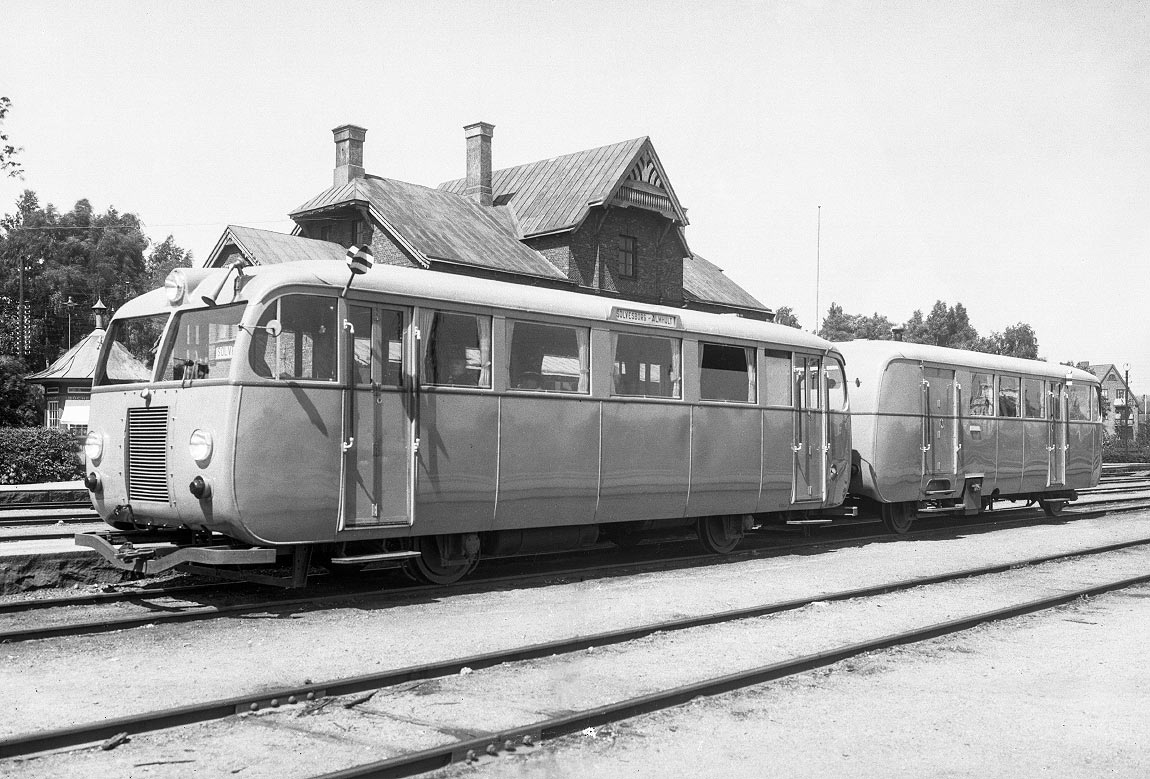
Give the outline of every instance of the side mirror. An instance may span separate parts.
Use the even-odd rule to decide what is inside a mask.
[[[264,328],[271,337],[278,337],[282,331],[282,323],[277,319],[271,319]]]

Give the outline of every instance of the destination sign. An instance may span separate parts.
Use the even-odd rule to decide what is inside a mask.
[[[671,328],[681,328],[679,316],[651,312],[619,308],[612,308],[612,318],[617,321]]]

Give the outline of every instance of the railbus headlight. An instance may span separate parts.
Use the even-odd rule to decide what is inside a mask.
[[[171,305],[179,305],[183,300],[186,293],[187,284],[184,275],[177,270],[172,270],[165,279],[164,283],[164,287],[167,299]]]
[[[84,444],[84,449],[85,455],[91,462],[96,462],[102,457],[104,443],[102,434],[96,431],[90,431],[87,435]]]
[[[210,431],[199,429],[194,429],[191,434],[188,443],[189,452],[192,458],[201,466],[206,465],[210,459],[213,451],[213,439]]]

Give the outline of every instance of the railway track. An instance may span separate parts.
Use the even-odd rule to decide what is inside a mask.
[[[750,666],[569,711],[554,717],[526,720],[522,724],[491,731],[479,726],[470,730],[478,734],[464,739],[441,736],[439,745],[323,775],[327,777],[406,776],[512,749],[529,749],[543,740],[681,704],[695,697],[715,695],[825,666],[868,652],[928,640],[984,624],[1058,607],[1082,598],[1150,582],[1146,567],[1150,537],[884,583],[872,586],[649,623],[618,630],[514,647],[499,651],[373,673],[263,690],[259,693],[207,701],[94,722],[71,728],[25,734],[0,740],[0,758],[10,758],[152,733],[158,730],[267,710],[315,713],[342,696],[357,696],[345,706],[367,702],[365,693],[433,679],[465,680],[472,672],[538,662],[559,663],[605,647],[631,647],[631,651],[645,652],[642,642],[656,636],[662,639],[703,627],[713,629],[829,603],[853,609],[875,598],[914,590],[923,591],[923,597],[947,597],[953,590],[939,585],[958,582],[973,583],[999,575],[1044,577],[1056,573],[1056,592],[985,610],[970,610],[958,617],[916,625],[905,630],[824,647],[777,662]],[[1126,569],[1123,576],[1099,576],[1096,560],[1108,554],[1107,568]],[[1072,587],[1065,582],[1091,578],[1088,584]],[[1008,587],[1012,593],[1026,588]]]
[[[415,585],[390,572],[368,573],[354,579],[344,579],[334,587],[322,586],[302,595],[267,594],[238,602],[200,604],[187,597],[244,595],[263,588],[234,582],[213,582],[45,598],[30,598],[0,603],[0,620],[6,615],[37,615],[42,623],[29,625],[23,616],[18,627],[0,626],[0,644],[102,633],[160,624],[198,621],[255,613],[328,608],[366,599],[374,603],[399,603],[446,591],[438,586]],[[878,539],[888,535],[874,519],[837,527],[833,536],[827,527],[811,535],[796,536],[795,529],[772,528],[749,537],[742,548],[721,558],[696,551],[692,542],[667,542],[631,550],[621,562],[614,547],[520,559],[490,561],[485,570],[448,590],[454,594],[487,591],[494,587],[533,586],[552,580],[627,575],[784,555],[806,548],[830,549]],[[925,537],[975,529],[987,530],[1049,523],[1050,519],[1033,506],[999,509],[969,517],[927,516],[915,524],[909,537]],[[1150,499],[1135,497],[1085,503],[1058,518],[1067,521],[1097,517],[1110,513],[1150,508]],[[140,609],[131,613],[102,616],[76,621],[68,614],[55,618],[46,611],[123,604]]]

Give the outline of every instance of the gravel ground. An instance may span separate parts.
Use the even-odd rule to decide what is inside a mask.
[[[452,770],[513,775],[748,775],[781,765],[794,775],[968,775],[993,758],[1016,773],[1029,765],[1054,775],[1102,773],[1073,761],[1093,723],[1104,754],[1115,755],[1116,775],[1147,775],[1136,746],[1146,733],[1132,717],[1150,701],[1145,681],[1123,661],[1146,653],[1145,588],[1060,611],[971,632],[921,648],[882,653],[794,680],[691,705],[510,757]],[[1150,535],[1150,513],[973,534],[953,539],[881,542],[701,568],[518,590],[459,595],[384,607],[368,603],[314,613],[275,613],[80,638],[48,640],[0,648],[0,684],[10,702],[1,730],[8,735],[346,674],[360,673],[640,623],[803,596]],[[865,607],[831,604],[730,626],[652,637],[631,648],[601,649],[573,663],[539,663],[478,673],[465,682],[491,704],[477,712],[483,727],[495,728],[539,720],[541,707],[550,713],[818,649],[964,613],[1033,597],[1066,580],[1145,573],[1146,550],[1077,563],[1071,578],[1064,564],[997,576],[970,586],[944,585],[930,598],[914,591],[866,601]],[[462,681],[449,679],[397,689],[334,716],[304,717],[285,710],[139,739],[112,752],[63,755],[0,766],[27,776],[301,776],[336,768],[330,753],[314,746],[340,738],[339,766],[370,760],[475,730],[476,710],[461,706]]]

